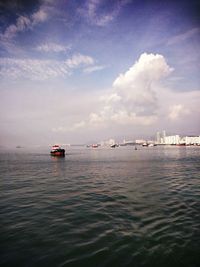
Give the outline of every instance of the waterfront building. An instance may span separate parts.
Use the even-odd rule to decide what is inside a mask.
[[[166,133],[164,129],[160,134],[159,130],[156,134],[156,139],[155,143],[158,144],[165,144],[165,141]]]
[[[181,140],[179,135],[173,135],[171,136],[166,136],[162,139],[164,139],[164,144],[169,145],[173,145],[180,144],[180,142]]]
[[[185,144],[188,145],[200,145],[200,136],[186,136],[185,139]]]
[[[184,136],[182,137],[178,135],[173,135],[167,136],[165,131],[162,131],[162,137],[158,131],[156,134],[156,142],[157,144],[170,145],[200,145],[200,136]]]
[[[125,140],[124,138],[123,143],[123,145],[131,145],[135,144],[135,141],[131,140]]]
[[[165,129],[164,131],[163,129],[163,139],[165,142],[166,133]]]
[[[161,143],[161,139],[160,132],[157,132],[156,135],[156,143],[159,144]]]

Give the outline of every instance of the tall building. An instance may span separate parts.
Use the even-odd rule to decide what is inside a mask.
[[[167,131],[163,130],[163,143],[167,142],[165,140],[166,136],[166,132]]]
[[[161,143],[161,139],[160,132],[157,132],[156,135],[156,140],[157,144],[160,144]]]

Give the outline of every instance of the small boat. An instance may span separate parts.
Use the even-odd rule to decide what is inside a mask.
[[[110,145],[111,148],[115,148],[120,146],[119,145],[115,143],[115,144]]]
[[[152,147],[156,146],[154,145],[156,144],[151,143],[147,146]]]
[[[144,147],[148,147],[148,142],[147,144],[146,142],[141,145]]]
[[[50,156],[54,156],[63,157],[65,156],[65,149],[62,149],[59,145],[55,145],[53,146],[52,146],[50,154],[52,155]]]
[[[92,148],[98,148],[100,146],[97,144],[92,144]]]

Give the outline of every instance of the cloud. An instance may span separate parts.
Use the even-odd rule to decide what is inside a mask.
[[[120,74],[117,78],[113,83],[113,87],[118,94],[120,95],[123,100],[123,104],[126,106],[134,106],[134,110],[138,113],[145,114],[153,114],[157,106],[157,99],[156,95],[155,84],[164,77],[169,75],[173,69],[168,66],[165,59],[162,55],[156,54],[151,54],[143,53],[140,57],[138,61],[126,72],[124,74]]]
[[[74,69],[87,66],[94,63],[94,59],[88,56],[80,54],[75,54],[70,58],[64,61],[52,60],[27,59],[0,58],[0,76],[5,79],[13,79],[24,78],[32,80],[45,80],[53,78],[61,77],[65,77],[67,75],[71,74],[72,69]]]
[[[72,58],[66,60],[66,64],[67,64],[69,68],[76,68],[82,65],[90,65],[94,64],[94,59],[92,57],[80,54],[76,54],[72,56]]]
[[[181,104],[176,104],[172,106],[171,106],[169,110],[169,113],[168,117],[172,120],[177,120],[181,117],[185,115],[190,114],[190,110],[183,105]]]
[[[33,25],[38,23],[46,21],[48,17],[47,13],[43,10],[43,7],[41,7],[37,12],[33,13],[31,17],[32,19],[32,23]]]
[[[1,58],[0,61],[1,70],[0,71],[0,76],[4,78],[5,79],[13,79],[24,78],[32,80],[45,80],[51,78],[62,77],[69,74],[69,70],[63,61],[62,63],[61,63],[57,61],[49,60],[27,59],[19,59],[5,58]]]
[[[28,16],[22,16],[22,15],[18,17],[15,24],[12,24],[8,26],[5,30],[3,34],[1,34],[1,40],[11,39],[15,37],[18,34],[16,33],[22,32],[26,30],[30,29],[35,25],[39,23],[43,22],[47,20],[48,16],[47,12],[44,10],[44,6],[41,6],[38,11],[34,12],[32,15]]]
[[[106,68],[105,66],[97,65],[93,66],[87,67],[82,71],[87,74],[88,74],[98,71],[102,70]]]
[[[51,130],[52,132],[57,133],[63,133],[72,132],[77,130],[82,129],[86,126],[87,126],[85,122],[85,120],[84,122],[83,120],[79,122],[74,124],[73,126],[69,127],[63,126],[53,127]]]
[[[54,43],[45,43],[41,45],[37,47],[36,46],[36,50],[43,52],[56,52],[54,53],[64,52],[68,51],[70,48],[69,44],[68,46]]]
[[[86,18],[89,23],[99,26],[104,26],[106,25],[114,19],[119,13],[122,7],[128,3],[130,1],[125,0],[123,1],[119,1],[112,3],[110,3],[110,8],[108,8],[107,1],[95,0],[88,0],[84,6],[84,7],[79,9],[79,13],[85,18]]]
[[[21,16],[16,20],[16,24],[12,24],[6,28],[6,29],[3,35],[3,38],[7,39],[11,39],[12,38],[19,32],[21,32],[30,27],[31,23],[31,21],[28,17],[22,16]]]
[[[177,35],[173,37],[168,40],[167,45],[173,45],[184,41],[188,39],[189,39],[195,35],[200,33],[200,28],[196,28],[198,27],[191,29],[183,33]]]
[[[88,122],[90,126],[95,127],[100,127],[108,125],[111,123],[114,123],[120,125],[150,125],[156,122],[157,118],[158,117],[154,115],[148,116],[139,116],[134,112],[132,112],[128,111],[124,108],[118,110],[114,110],[111,106],[106,106],[98,113],[91,113],[89,116],[89,120]]]
[[[134,63],[132,67],[124,73],[119,75],[114,81],[111,89],[104,95],[100,96],[100,102],[102,103],[100,111],[91,112],[88,118],[83,125],[93,126],[91,127],[97,126],[101,127],[112,123],[120,125],[151,125],[157,121],[157,112],[158,108],[157,91],[158,90],[156,86],[161,79],[169,75],[173,69],[168,66],[164,57],[158,54],[150,54],[144,53],[139,58],[139,60]]]
[[[101,95],[100,100],[104,103],[108,104],[118,102],[122,99],[121,98],[117,93],[110,93],[112,94],[102,96]]]

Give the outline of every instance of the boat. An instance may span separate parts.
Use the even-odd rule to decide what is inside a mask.
[[[92,148],[98,148],[100,146],[97,144],[92,144]]]
[[[148,147],[149,144],[145,142],[145,143],[142,144],[143,147]]]
[[[156,146],[154,145],[156,144],[151,143],[147,146],[152,147]]]
[[[119,147],[119,145],[115,143],[115,144],[110,145],[111,148]]]
[[[17,148],[18,149],[24,148],[23,147],[19,145],[15,147]]]
[[[101,145],[97,144],[89,144],[85,146],[88,148],[97,148]]]
[[[52,157],[53,156],[64,157],[65,155],[65,149],[61,148],[59,145],[56,145],[52,146],[50,153]]]

